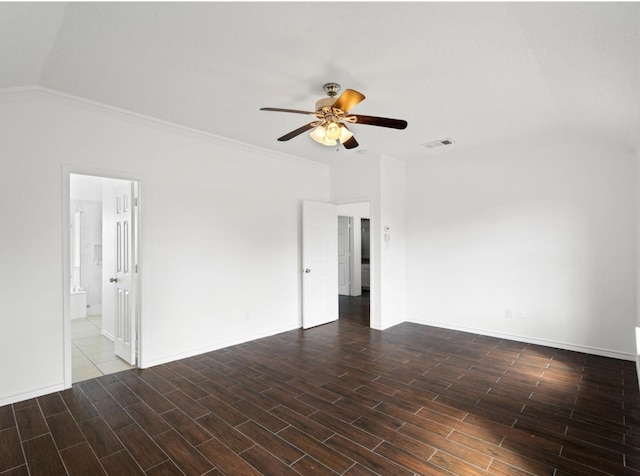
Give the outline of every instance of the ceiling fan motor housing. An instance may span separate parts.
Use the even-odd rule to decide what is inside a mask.
[[[331,108],[331,107],[335,101],[335,98],[331,97],[326,97],[328,98],[323,98],[317,101],[315,107],[316,112],[321,110],[326,107]]]

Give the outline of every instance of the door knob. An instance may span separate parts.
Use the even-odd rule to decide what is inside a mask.
[[[305,268],[304,272],[306,273],[310,273],[311,271],[311,269],[307,268]]]
[[[113,277],[108,280],[113,283],[117,283],[118,281],[117,277]]]

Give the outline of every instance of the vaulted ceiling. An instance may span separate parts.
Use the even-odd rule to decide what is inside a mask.
[[[386,154],[411,161],[439,153],[420,144],[449,137],[457,150],[487,146],[507,141],[573,133],[599,137],[634,149],[637,143],[640,102],[640,3],[388,3],[384,2],[130,3],[26,3],[0,3],[0,88],[45,87],[264,148],[323,162],[358,154]],[[368,96],[352,113],[407,119],[409,127],[401,131],[363,125],[351,126],[361,147],[348,151],[318,145],[306,133],[285,143],[275,139],[311,120],[305,115],[258,111],[264,106],[312,110],[316,100],[324,96],[322,85],[332,80]]]

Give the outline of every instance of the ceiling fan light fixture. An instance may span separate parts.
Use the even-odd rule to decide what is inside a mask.
[[[343,124],[341,123],[339,124],[341,133],[340,138],[340,142],[344,144],[347,141],[353,137],[353,133]]]
[[[353,135],[344,124],[336,122],[330,122],[319,126],[309,133],[313,140],[325,146],[336,146],[338,139],[342,144],[353,137]]]
[[[341,134],[341,130],[338,123],[334,122],[330,122],[326,127],[326,132],[324,136],[330,140],[335,141],[340,138]]]
[[[336,140],[331,140],[327,135],[327,126],[328,125],[324,124],[317,127],[312,131],[310,133],[311,138],[315,141],[323,145],[329,146],[336,145]]]

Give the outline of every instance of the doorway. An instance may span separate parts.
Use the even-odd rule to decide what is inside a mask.
[[[346,250],[339,248],[338,261],[349,266],[347,271],[341,269],[339,279],[347,282],[342,282],[339,288],[339,318],[363,325],[370,326],[371,319],[370,292],[371,246],[369,228],[371,210],[370,201],[337,205],[339,225],[343,229],[339,232],[339,236],[345,244]]]
[[[139,305],[138,300],[139,182],[81,173],[69,173],[68,228],[68,284],[65,288],[65,317],[67,324],[65,357],[67,361],[65,382],[66,386],[89,379],[136,367],[138,363],[137,345]]]

